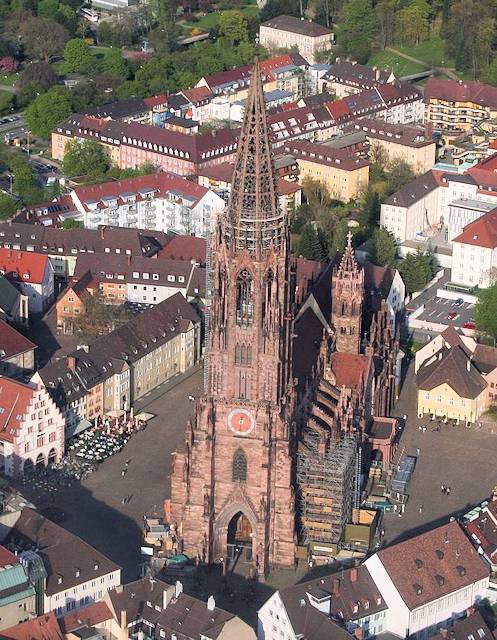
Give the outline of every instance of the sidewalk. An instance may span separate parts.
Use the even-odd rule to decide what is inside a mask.
[[[190,378],[196,373],[203,368],[204,362],[202,358],[199,362],[186,372],[175,376],[170,380],[160,385],[149,392],[139,400],[134,403],[134,411],[135,415],[145,409],[156,400]]]

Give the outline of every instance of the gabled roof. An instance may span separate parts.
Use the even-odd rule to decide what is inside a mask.
[[[2,640],[64,640],[64,636],[60,628],[56,617],[52,611],[36,618],[18,624],[14,626],[1,631]]]
[[[44,277],[47,269],[48,257],[34,253],[2,248],[0,248],[0,272],[9,278],[22,282],[27,282],[33,284],[42,284],[44,281]]]
[[[479,105],[497,108],[497,87],[478,82],[468,81],[454,81],[437,78],[429,78],[424,89],[425,101],[432,99],[454,102],[472,102]]]
[[[456,520],[425,533],[412,537],[405,541],[378,551],[377,555],[409,610],[412,610],[489,577],[489,570]]]
[[[0,375],[0,440],[12,442],[20,429],[28,410],[31,401],[38,387],[33,384],[25,384],[15,380]]]
[[[17,355],[36,349],[36,345],[13,327],[0,319],[0,361],[9,359]]]
[[[432,640],[494,640],[495,636],[486,623],[479,611],[469,612],[465,618],[455,620],[453,625],[448,625],[448,629],[441,629],[437,635],[433,636]]]
[[[342,83],[358,86],[370,87],[387,83],[391,80],[392,72],[374,68],[354,62],[337,58],[336,62],[334,63],[324,77],[327,79],[332,79]]]
[[[29,508],[25,507],[7,537],[5,544],[14,545],[19,549],[38,549],[37,553],[42,557],[48,575],[45,592],[49,596],[65,591],[85,582],[97,579],[120,570],[119,566],[80,538],[46,518],[39,513]]]
[[[420,368],[417,375],[417,380],[419,389],[430,391],[442,385],[446,384],[456,392],[460,397],[472,399],[477,398],[488,385],[463,348],[459,346],[455,346],[448,350],[440,350],[437,357],[432,363]]]
[[[329,29],[309,20],[301,19],[293,16],[285,15],[280,15],[262,23],[262,26],[298,34],[310,37],[318,37],[327,35],[331,36],[333,32]]]
[[[92,627],[102,623],[113,618],[113,614],[105,602],[96,602],[74,612],[67,613],[63,618],[59,619],[59,623],[63,632],[66,634],[83,627]]]
[[[453,242],[481,247],[491,249],[497,248],[497,202],[496,208],[465,226],[461,234],[460,234],[453,239]]]
[[[402,187],[387,199],[384,204],[402,207],[409,207],[439,187],[435,174],[440,172],[431,170],[421,175]]]
[[[158,259],[175,260],[194,260],[202,265],[206,263],[207,243],[205,239],[200,237],[181,235],[173,237],[169,243],[160,251],[157,257]]]
[[[366,382],[367,374],[371,370],[372,364],[371,357],[365,355],[348,353],[334,352],[331,358],[331,370],[335,379],[334,384],[338,387],[343,387],[354,389],[361,384]]]

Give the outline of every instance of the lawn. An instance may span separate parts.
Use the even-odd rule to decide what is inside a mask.
[[[412,47],[393,47],[406,54],[423,61],[430,66],[446,66],[450,68],[454,67],[454,61],[447,56],[444,51],[444,41],[437,35],[432,37],[428,40]]]
[[[410,61],[392,52],[384,50],[381,50],[372,55],[367,64],[371,67],[376,67],[393,71],[397,77],[401,77],[423,71],[423,67],[416,63]]]
[[[3,74],[4,73],[0,74],[0,84],[4,85],[13,86],[16,82],[19,76],[19,73]]]
[[[186,26],[191,29],[196,27],[202,29],[208,30],[217,26],[220,17],[223,11],[218,11],[209,13],[194,22],[186,22]],[[252,16],[257,16],[259,13],[259,8],[255,4],[250,4],[240,9],[242,13],[246,15],[247,17]]]

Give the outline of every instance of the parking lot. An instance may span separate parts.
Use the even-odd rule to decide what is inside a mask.
[[[464,302],[461,304],[456,304],[454,300],[451,300],[435,296],[425,302],[425,309],[417,319],[421,321],[438,324],[452,325],[456,327],[463,328],[465,324],[474,323],[475,313],[475,305],[470,303]]]

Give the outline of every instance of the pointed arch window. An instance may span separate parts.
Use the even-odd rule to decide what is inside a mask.
[[[247,269],[243,269],[237,277],[236,286],[236,321],[239,326],[252,324],[253,318],[254,303],[253,296],[253,280],[251,275]]]
[[[247,478],[247,459],[246,455],[242,449],[238,449],[235,453],[233,457],[232,468],[232,482],[246,482]]]
[[[252,365],[252,349],[251,345],[237,344],[235,347],[235,364],[245,365],[250,366]]]

